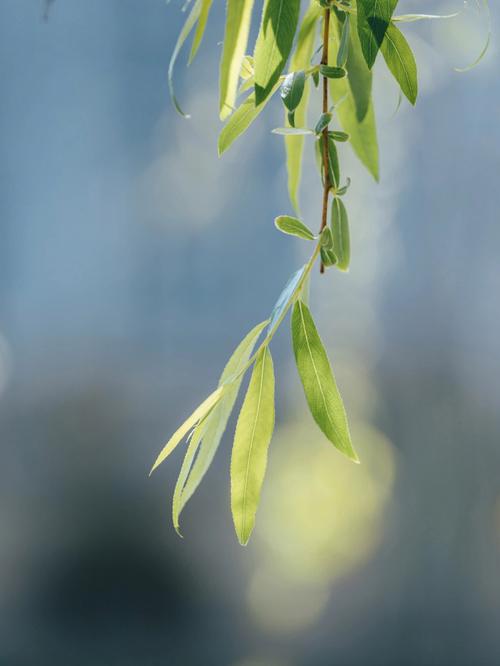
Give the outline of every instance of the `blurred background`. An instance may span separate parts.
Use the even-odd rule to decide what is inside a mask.
[[[500,6],[491,2],[493,38],[489,54],[474,71],[459,75],[453,68],[471,63],[484,45],[489,25],[473,6],[453,20],[402,26],[418,57],[421,93],[415,113],[404,101],[397,113],[398,93],[382,62],[378,64],[376,91],[382,178],[377,187],[346,147],[341,158],[353,182],[347,198],[353,238],[353,264],[348,276],[334,271],[312,283],[312,305],[344,396],[362,466],[350,466],[325,440],[309,416],[291,354],[286,324],[273,344],[277,375],[277,424],[256,531],[246,550],[236,544],[229,508],[229,459],[233,419],[209,474],[183,514],[183,541],[170,526],[170,502],[182,455],[181,449],[149,480],[151,462],[174,429],[212,389],[231,350],[254,324],[267,317],[284,283],[304,260],[304,243],[278,235],[272,220],[288,211],[282,139],[269,131],[282,123],[280,102],[272,103],[255,126],[220,161],[217,157],[217,73],[224,3],[217,1],[198,60],[186,72],[183,52],[176,75],[179,98],[193,118],[185,122],[171,109],[165,80],[168,60],[184,17],[178,0],[0,0],[0,209],[0,663],[10,666],[80,665],[327,666],[497,665],[500,661],[500,292],[498,181],[500,170],[500,96],[497,36],[500,30]],[[316,227],[321,196],[311,154],[307,155],[301,200],[305,222]],[[400,12],[448,13],[462,8],[460,0],[400,0]]]

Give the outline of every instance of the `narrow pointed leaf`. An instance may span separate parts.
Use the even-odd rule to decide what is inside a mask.
[[[192,45],[188,64],[191,64],[196,56],[204,35],[208,18],[213,1],[214,0],[201,0],[201,6],[200,13]]]
[[[404,36],[395,25],[390,24],[381,47],[381,51],[386,63],[407,99],[414,105],[417,98],[418,90],[417,67],[413,53],[409,45]]]
[[[233,111],[235,107],[238,83],[242,62],[246,51],[254,0],[227,0],[225,32],[220,67],[220,99],[219,108],[221,120],[225,120]]]
[[[176,110],[180,115],[189,119],[189,115],[184,113],[177,100],[175,93],[173,81],[173,73],[178,56],[185,42],[199,18],[201,9],[201,0],[196,0],[186,20],[178,38],[171,57],[168,69],[168,84],[170,96]]]
[[[271,314],[268,332],[269,337],[277,328],[286,314],[289,307],[301,289],[307,264],[293,274],[285,286],[276,303]]]
[[[295,50],[291,57],[290,67],[292,71],[308,68],[310,64],[317,32],[318,21],[320,14],[320,8],[316,0],[312,1],[305,14],[300,27]],[[288,179],[288,190],[291,202],[295,211],[299,216],[299,189],[301,180],[304,140],[303,136],[287,136],[285,139],[286,159]],[[301,101],[294,113],[294,122],[290,125],[301,126],[307,126],[307,113],[310,95],[310,81],[306,81]]]
[[[274,373],[271,355],[267,347],[263,348],[256,361],[247,392],[237,423],[231,459],[231,507],[236,532],[241,545],[247,544],[255,523],[255,517],[258,506],[267,463],[268,449],[273,434],[275,417],[274,400]]]
[[[350,25],[350,15],[346,14],[342,28],[337,57],[336,63],[337,67],[345,67],[347,61],[349,49]]]
[[[275,226],[284,233],[289,235],[293,235],[306,240],[314,240],[315,237],[312,231],[300,220],[294,217],[288,216],[280,216],[275,219]]]
[[[232,144],[235,140],[245,132],[263,110],[265,107],[265,103],[257,107],[255,104],[255,93],[251,93],[231,116],[219,135],[218,144],[218,152],[220,157]],[[279,88],[279,82],[275,87],[272,94]],[[266,104],[271,97],[272,95],[267,98]]]
[[[344,204],[340,198],[336,197],[332,200],[331,215],[331,227],[333,239],[333,250],[337,258],[336,266],[340,269],[344,271],[348,270],[350,261],[350,242],[349,225],[347,211]]]
[[[182,497],[182,493],[187,479],[191,470],[193,462],[202,440],[203,430],[200,423],[192,435],[187,449],[175,487],[174,492],[172,508],[172,517],[174,528],[181,537],[180,530],[179,520],[182,507],[181,503]]]
[[[218,449],[237,398],[244,374],[243,372],[253,351],[259,337],[269,322],[264,321],[253,328],[245,337],[232,354],[225,367],[219,380],[219,386],[223,387],[224,391],[220,401],[202,422],[197,426],[190,443],[190,447],[194,440],[202,441],[193,464],[194,453],[186,464],[189,468],[187,478],[181,481],[182,485],[180,496],[175,508],[174,523],[178,520],[181,512],[198,487],[208,470]],[[193,443],[193,449],[198,447]]]
[[[150,474],[166,459],[189,432],[193,428],[210,412],[220,399],[223,392],[223,388],[219,387],[204,401],[178,429],[171,437],[158,456],[151,470]]]
[[[254,56],[255,64],[255,82],[256,104],[260,105],[268,97],[279,78],[285,66],[292,47],[299,16],[300,6],[300,0],[265,0],[264,4],[261,24],[256,44]]]
[[[397,4],[398,0],[357,0],[357,30],[361,44],[362,51],[367,65],[371,69],[384,39],[386,32]]]
[[[333,375],[327,355],[309,310],[310,309],[299,299],[294,306],[292,317],[292,341],[297,366],[309,407],[314,419],[322,431],[338,450],[355,462],[359,461],[352,445],[345,409]]]

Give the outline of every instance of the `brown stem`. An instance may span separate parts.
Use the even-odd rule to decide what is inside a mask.
[[[329,174],[328,145],[328,133],[329,129],[327,125],[323,131],[322,135],[323,151],[323,161],[324,183],[322,213],[320,234],[327,225],[328,209],[329,193],[331,186]],[[321,64],[328,65],[329,43],[330,9],[325,9],[324,14],[323,48]],[[328,81],[327,77],[323,76],[323,113],[327,113],[329,104],[328,99]],[[320,272],[324,273],[324,266],[322,261],[320,267]]]

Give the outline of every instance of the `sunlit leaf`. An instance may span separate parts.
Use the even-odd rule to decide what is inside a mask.
[[[358,458],[353,448],[344,406],[333,375],[327,355],[308,307],[299,299],[294,306],[292,317],[292,340],[296,363],[310,410],[315,421],[326,436],[338,450],[354,461],[358,462]]]
[[[189,58],[189,64],[191,64],[197,53],[203,38],[205,31],[208,18],[213,1],[214,0],[201,0],[201,6],[200,13],[193,41]]]
[[[255,82],[256,104],[259,105],[266,100],[280,76],[284,68],[291,50],[299,17],[300,5],[300,0],[265,0],[263,8],[262,19],[254,53],[255,67]]]
[[[362,55],[360,42],[356,31],[351,30],[349,52],[347,64],[348,75],[347,79],[330,80],[329,84],[333,100],[338,104],[336,112],[343,130],[350,135],[350,144],[358,157],[377,181],[379,177],[379,163],[375,116],[371,94],[372,75],[367,66]],[[332,53],[335,54],[335,31],[331,31],[334,33],[331,41]],[[337,26],[338,34],[341,26]]]
[[[293,235],[306,240],[313,240],[315,237],[312,231],[300,220],[294,217],[288,216],[280,216],[275,219],[275,226],[284,233],[289,235]]]
[[[191,415],[175,432],[159,454],[151,470],[150,474],[170,455],[177,446],[196,425],[205,417],[221,398],[223,391],[223,387],[218,387]]]
[[[251,93],[231,116],[219,135],[218,144],[218,149],[219,155],[223,154],[239,136],[243,134],[263,110],[267,102],[279,87],[279,81],[265,103],[257,107],[255,104],[255,93]]]
[[[302,285],[304,276],[306,269],[306,264],[303,267],[294,273],[288,281],[280,295],[275,305],[271,314],[268,332],[268,336],[274,332],[281,322],[286,313],[288,308],[299,292]]]
[[[350,15],[346,14],[342,28],[339,44],[336,63],[337,67],[341,67],[344,68],[347,62],[349,47],[350,25]]]
[[[242,62],[246,50],[254,0],[227,0],[226,11],[226,21],[222,55],[220,66],[220,99],[219,108],[221,120],[225,120],[233,111],[235,106],[238,83]]]
[[[175,93],[173,81],[173,73],[178,56],[185,42],[199,18],[201,9],[201,0],[196,0],[186,20],[175,45],[170,61],[168,69],[168,84],[170,96],[176,110],[180,115],[189,119],[189,115],[184,113],[177,100]]]
[[[348,215],[344,204],[340,198],[334,196],[331,209],[331,225],[333,240],[333,250],[337,258],[336,266],[340,269],[345,271],[349,268],[350,258],[350,241]]]
[[[413,53],[407,41],[404,36],[395,25],[390,24],[387,29],[385,37],[381,47],[381,51],[387,65],[396,80],[399,84],[402,91],[411,104],[415,104],[418,93],[417,67]]]
[[[312,1],[305,14],[300,27],[295,50],[291,57],[290,68],[293,71],[308,68],[314,48],[318,22],[321,10],[316,0]],[[286,136],[285,141],[287,170],[288,178],[288,190],[291,202],[297,214],[299,214],[299,200],[298,195],[301,178],[304,141],[303,136]],[[294,114],[294,125],[303,126],[307,125],[307,112],[310,95],[310,82],[306,80],[302,99]]]
[[[388,27],[397,4],[398,0],[357,0],[357,30],[361,44],[362,51],[367,65],[371,69],[375,61],[378,51],[382,44]]]
[[[245,337],[230,357],[219,380],[219,386],[224,388],[223,395],[218,403],[203,421],[199,423],[192,437],[180,477],[179,488],[176,488],[178,495],[173,511],[174,523],[178,529],[180,514],[186,504],[195,492],[209,468],[217,451],[232,411],[244,376],[243,372],[254,349],[256,342],[269,321],[264,321],[252,329]],[[199,453],[194,457],[197,449]]]
[[[231,507],[236,532],[241,545],[247,544],[255,523],[255,517],[258,506],[267,463],[268,449],[273,434],[275,417],[274,402],[274,373],[271,355],[267,347],[263,348],[256,361],[237,423],[231,458]]]

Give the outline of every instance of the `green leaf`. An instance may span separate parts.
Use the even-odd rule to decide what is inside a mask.
[[[275,304],[275,305],[271,314],[268,332],[268,336],[271,336],[278,327],[286,314],[288,308],[299,292],[302,286],[307,265],[304,265],[303,267],[294,273],[288,281]]]
[[[345,142],[349,141],[349,136],[347,133],[339,131],[332,131],[328,133],[330,134],[328,135],[332,138],[331,139],[337,142]]]
[[[231,116],[219,135],[218,146],[218,152],[220,157],[231,145],[235,140],[245,132],[262,111],[265,107],[265,103],[258,106],[255,105],[255,93],[252,92],[237,109]],[[279,87],[279,81],[273,90],[271,95],[267,98],[266,103],[276,91]]]
[[[333,266],[337,263],[337,258],[333,250],[334,249],[329,248],[321,247],[320,252],[321,261],[323,266],[327,268]]]
[[[341,196],[345,195],[349,188],[351,183],[351,179],[347,177],[346,183],[345,185],[337,189],[336,188],[335,195],[337,196]]]
[[[257,107],[266,100],[280,76],[284,68],[292,46],[298,21],[300,8],[300,0],[265,0],[260,28],[256,44],[254,56],[255,64],[255,90]]]
[[[327,78],[333,79],[337,79],[344,78],[347,74],[346,70],[342,67],[336,67],[324,65],[320,65],[320,74]]]
[[[337,55],[336,66],[344,68],[347,62],[349,47],[350,23],[350,15],[346,14],[343,24],[341,34]]]
[[[377,181],[379,177],[379,167],[378,148],[375,117],[371,95],[371,87],[372,75],[364,61],[358,36],[356,32],[351,30],[350,37],[349,55],[347,65],[348,75],[347,79],[330,80],[330,89],[333,100],[338,104],[336,109],[338,118],[344,131],[350,135],[350,143],[355,153]],[[335,33],[330,44],[333,48],[332,53],[335,53]],[[341,28],[337,24],[337,31]]]
[[[275,219],[275,225],[277,229],[288,235],[293,235],[306,240],[314,240],[315,237],[312,231],[300,220],[294,217],[288,216],[280,216]]]
[[[312,1],[305,14],[300,27],[295,50],[291,57],[290,67],[292,71],[304,69],[309,66],[314,48],[320,10],[316,0]],[[298,194],[301,178],[304,141],[303,136],[287,136],[285,140],[286,160],[288,179],[288,190],[290,199],[296,213],[300,215]],[[290,125],[307,126],[307,112],[310,95],[310,82],[306,80],[302,99],[294,114],[294,122]]]
[[[281,88],[281,97],[285,106],[289,112],[294,112],[299,105],[303,95],[306,78],[304,70],[299,71],[290,73],[286,76]]]
[[[194,36],[190,54],[188,64],[192,63],[198,51],[204,35],[209,14],[213,1],[214,0],[201,0],[201,8],[196,30]]]
[[[273,434],[275,417],[274,400],[275,383],[272,359],[268,347],[264,348],[257,358],[237,424],[231,458],[231,507],[236,533],[241,544],[247,544],[253,529],[267,464],[268,448]]]
[[[378,51],[382,44],[388,27],[397,4],[398,0],[357,0],[357,29],[364,57],[367,64],[370,69],[373,67]]]
[[[332,113],[326,112],[327,113],[322,113],[315,127],[314,132],[318,135],[322,133],[328,126],[332,119]]]
[[[220,68],[220,102],[219,107],[221,120],[225,120],[233,111],[235,106],[239,76],[244,55],[246,50],[254,0],[227,0],[225,32]]]
[[[381,46],[381,51],[388,67],[399,84],[402,91],[408,99],[413,106],[416,102],[418,91],[417,67],[413,53],[407,41],[403,35],[395,25],[390,24],[388,28],[383,42]]]
[[[209,468],[217,451],[238,395],[244,374],[243,372],[254,349],[256,343],[260,335],[269,322],[268,320],[254,327],[245,337],[230,357],[219,380],[219,386],[224,388],[222,397],[218,403],[203,421],[199,423],[192,437],[178,483],[180,489],[176,488],[178,497],[174,499],[173,515],[174,523],[178,529],[180,514],[186,504],[195,492]],[[199,446],[198,456],[192,462]]]
[[[331,230],[329,227],[325,227],[322,232],[321,234],[320,241],[321,247],[327,249],[333,249],[333,238]]]
[[[334,139],[329,135],[328,140],[328,155],[329,177],[329,182],[332,187],[337,188],[340,182],[340,172],[338,154]]]
[[[322,431],[338,450],[355,462],[360,462],[352,445],[345,409],[330,366],[327,355],[316,328],[309,309],[302,301],[298,300],[294,307],[292,317],[292,341],[297,366],[309,407],[314,419]]]
[[[192,436],[187,449],[175,487],[172,506],[172,517],[174,528],[181,537],[180,530],[179,520],[181,510],[182,494],[185,484],[191,470],[193,462],[202,440],[203,430],[200,424],[195,430]]]
[[[344,271],[348,270],[350,261],[350,241],[348,215],[344,204],[340,198],[334,196],[331,209],[331,225],[333,240],[333,250],[337,257],[337,267]]]
[[[213,409],[222,396],[223,388],[219,387],[211,394],[208,397],[175,432],[159,454],[150,472],[150,474],[168,457],[189,432],[193,428]]]
[[[174,89],[173,76],[174,68],[179,54],[185,42],[199,18],[201,9],[201,0],[196,0],[196,1],[191,10],[179,35],[170,60],[167,77],[170,96],[176,110],[179,114],[185,118],[189,118],[190,116],[184,113],[177,100]]]
[[[240,78],[245,81],[251,79],[254,75],[254,64],[253,57],[249,55],[245,55],[243,59],[240,72]]]

